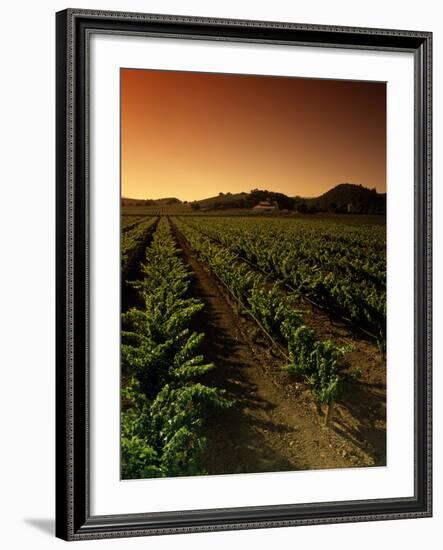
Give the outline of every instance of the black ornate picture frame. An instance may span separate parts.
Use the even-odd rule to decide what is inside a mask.
[[[69,9],[56,14],[56,131],[57,135],[56,154],[56,300],[56,536],[66,540],[75,540],[210,531],[429,517],[432,513],[431,385],[432,273],[431,207],[432,89],[432,34],[428,32],[327,26],[257,21],[214,19],[180,16]],[[343,48],[414,53],[415,113],[414,157],[415,175],[415,268],[415,358],[415,392],[413,405],[415,413],[414,496],[371,500],[271,505],[218,509],[95,516],[90,514],[89,423],[90,398],[89,391],[90,370],[89,359],[89,177],[90,169],[89,130],[89,41],[93,33],[259,43],[328,48]]]

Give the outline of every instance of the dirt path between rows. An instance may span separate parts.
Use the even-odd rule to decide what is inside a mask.
[[[341,411],[336,412],[336,418],[330,428],[324,428],[311,394],[303,384],[297,384],[280,369],[285,361],[274,354],[268,343],[262,341],[248,319],[234,311],[235,304],[231,303],[222,288],[200,262],[177,227],[172,224],[174,234],[183,256],[194,274],[191,291],[192,295],[204,301],[205,309],[195,318],[194,329],[206,335],[202,351],[206,360],[214,363],[216,367],[208,376],[207,382],[225,390],[228,397],[234,401],[233,407],[212,419],[206,429],[208,445],[204,458],[204,463],[209,474],[243,473],[352,467],[373,465],[378,462],[374,452],[362,438],[361,432],[355,434]]]

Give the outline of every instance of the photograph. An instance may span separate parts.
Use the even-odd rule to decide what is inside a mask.
[[[122,480],[382,467],[387,465],[386,432],[387,328],[387,151],[386,82],[129,68],[120,68],[120,312],[120,476]]]
[[[183,534],[250,531],[303,526],[325,533],[343,523],[366,525],[433,516],[432,437],[432,135],[432,30],[413,19],[404,19],[405,26],[371,26],[370,21],[318,21],[314,11],[309,24],[290,14],[284,19],[234,18],[70,8],[56,12],[56,99],[55,106],[56,252],[55,381],[56,407],[56,537],[68,541]],[[313,539],[298,528],[295,540],[302,544]]]
[[[1,490],[2,546],[5,550],[236,550],[393,550],[443,549],[443,398],[443,337],[443,299],[443,185],[432,185],[443,178],[443,112],[433,99],[443,97],[443,21],[438,0],[362,4],[351,0],[241,2],[95,0],[68,7],[63,0],[3,4],[1,125],[4,135],[2,170],[3,341]]]

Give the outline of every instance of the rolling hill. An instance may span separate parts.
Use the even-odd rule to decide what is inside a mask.
[[[348,183],[343,183],[338,185],[316,198],[290,197],[284,194],[266,190],[254,189],[250,192],[232,193],[220,193],[216,196],[194,201],[187,203],[181,201],[177,198],[149,199],[144,200],[138,199],[122,198],[122,206],[159,206],[183,204],[184,207],[189,207],[194,210],[205,211],[236,209],[252,209],[264,201],[276,203],[279,210],[292,211],[303,213],[328,212],[335,213],[386,214],[386,194],[380,194],[375,190],[359,185]]]
[[[344,183],[336,186],[317,198],[313,199],[305,199],[308,206],[319,211],[325,211],[341,213],[350,212],[354,213],[375,214],[384,214],[386,211],[386,194],[380,194],[374,189],[370,189],[363,186],[348,183]]]

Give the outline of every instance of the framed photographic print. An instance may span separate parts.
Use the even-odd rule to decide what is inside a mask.
[[[431,33],[69,9],[57,14],[57,350],[56,534],[67,540],[427,517],[431,512]]]

